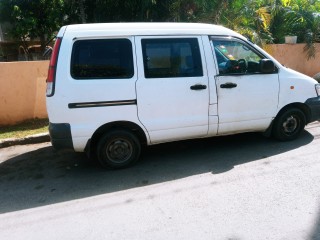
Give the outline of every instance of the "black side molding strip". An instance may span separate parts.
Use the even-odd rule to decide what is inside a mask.
[[[70,109],[79,108],[83,108],[100,107],[118,106],[127,105],[135,105],[137,104],[137,100],[133,99],[135,100],[129,100],[111,101],[91,102],[75,103],[69,103],[68,106]]]

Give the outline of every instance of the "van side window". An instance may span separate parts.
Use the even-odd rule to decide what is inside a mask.
[[[264,57],[260,55],[256,52],[251,49],[248,45],[239,41],[230,39],[217,39],[212,41],[213,43],[215,53],[218,65],[219,70],[219,74],[223,75],[238,74],[257,74],[261,73],[260,62]]]
[[[143,56],[145,77],[148,78],[160,78],[183,77],[192,77],[203,76],[203,72],[202,68],[201,57],[197,38],[160,38],[162,39],[156,38],[158,39],[142,39]]]
[[[129,39],[96,39],[94,40],[78,40],[73,45],[71,61],[71,76],[75,79],[107,79],[130,78],[134,75],[132,44]]]

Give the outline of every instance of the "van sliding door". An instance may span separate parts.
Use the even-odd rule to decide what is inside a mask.
[[[154,37],[147,36],[145,37],[136,37],[135,39],[137,50],[137,59],[143,60],[138,62],[138,79],[136,85],[138,109],[138,115],[139,119],[149,132],[150,138],[152,143],[156,143],[175,140],[206,136],[208,133],[208,108],[209,98],[208,77],[205,68],[204,54],[203,50],[201,37],[191,36],[176,37],[172,36],[168,37],[164,36]]]

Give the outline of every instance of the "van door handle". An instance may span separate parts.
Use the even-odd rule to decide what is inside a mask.
[[[237,84],[236,83],[232,83],[228,82],[229,83],[222,84],[221,83],[220,88],[233,88],[237,87]]]
[[[191,86],[190,89],[193,90],[203,90],[207,88],[207,86],[205,85],[198,84]]]

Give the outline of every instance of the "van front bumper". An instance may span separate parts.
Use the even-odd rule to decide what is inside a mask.
[[[66,123],[49,123],[49,132],[51,140],[52,145],[56,150],[69,149],[74,149],[73,146],[70,124]]]
[[[309,98],[305,103],[309,108],[311,113],[310,120],[309,122],[318,121],[320,120],[320,95],[319,97]]]

